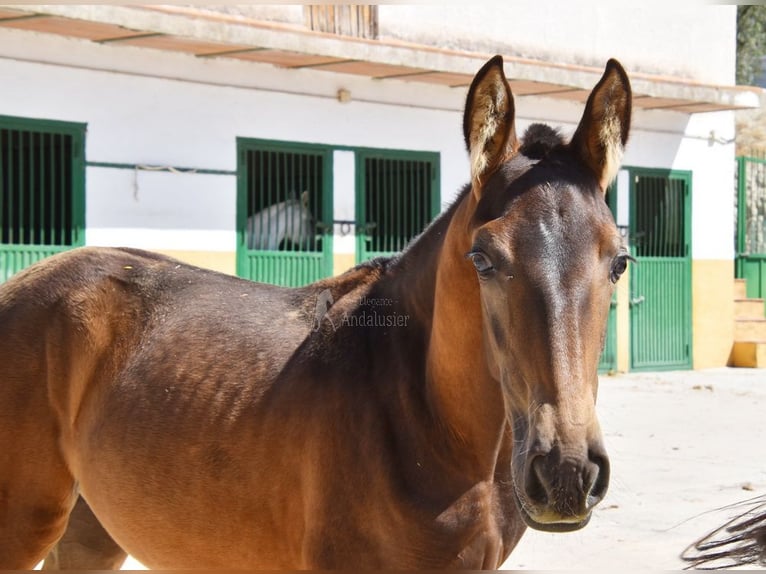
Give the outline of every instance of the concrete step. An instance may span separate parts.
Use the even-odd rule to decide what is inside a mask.
[[[744,341],[766,341],[766,318],[735,318],[734,339],[735,342]]]
[[[766,340],[762,341],[737,341],[733,345],[729,360],[729,366],[747,368],[762,368],[766,367]]]
[[[764,299],[748,298],[735,298],[735,318],[760,318],[764,317]]]
[[[747,298],[746,284],[746,280],[741,278],[736,278],[734,281],[734,299],[742,299]]]

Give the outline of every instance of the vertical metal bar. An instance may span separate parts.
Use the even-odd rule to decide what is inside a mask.
[[[424,227],[423,222],[423,214],[422,212],[424,208],[423,204],[424,200],[423,194],[425,190],[423,172],[423,163],[418,161],[415,176],[416,185],[415,185],[417,192],[414,198],[413,207],[415,226],[419,232]]]
[[[55,245],[58,243],[57,224],[57,213],[56,198],[60,175],[60,150],[62,143],[63,136],[60,134],[52,134],[51,138],[50,161],[51,169],[49,183],[46,195],[46,206],[45,210],[48,235],[48,245]]]
[[[267,205],[266,196],[266,183],[269,170],[270,160],[270,154],[260,149],[257,150],[258,172],[258,178],[254,185],[250,191],[254,208],[253,209],[259,213],[258,218],[258,236],[255,244],[259,250],[264,250],[265,232],[265,214],[264,209]]]
[[[418,162],[414,161],[408,161],[407,179],[409,191],[408,196],[408,200],[406,204],[408,234],[410,238],[414,237],[419,231],[418,227],[415,222],[414,211],[414,205],[420,192],[419,188],[416,184],[416,177]]]
[[[376,186],[379,174],[377,169],[377,161],[370,157],[364,159],[366,168],[364,174],[364,194],[367,201],[365,207],[365,258],[369,255],[369,252],[377,249],[377,240],[379,229],[373,230],[368,224],[378,221],[378,203],[379,199]]]
[[[376,223],[375,229],[369,228],[367,245],[369,246],[369,251],[376,251],[381,250],[382,246],[378,244],[381,240],[381,224],[379,212],[379,208],[381,199],[380,194],[380,183],[382,175],[379,161],[375,158],[368,158],[367,163],[369,168],[367,174],[367,189],[366,194],[369,199],[368,206],[367,223]]]
[[[285,167],[285,183],[282,197],[283,201],[290,201],[297,193],[296,186],[295,161],[297,153],[287,153]],[[286,209],[285,212],[284,233],[286,238],[291,234],[297,214],[297,209]],[[286,250],[295,251],[296,247],[292,241],[286,241],[285,246]]]
[[[248,219],[253,216],[253,223],[251,231],[252,240],[248,240],[248,246],[252,244],[254,248],[260,247],[262,228],[260,219],[260,215],[255,215],[262,209],[257,199],[263,176],[263,155],[261,151],[256,149],[247,150],[250,173],[248,178],[246,191],[248,206]],[[251,262],[250,267],[250,279],[254,279],[253,271],[255,270],[253,256],[250,252],[247,259]]]
[[[66,176],[66,163],[68,159],[66,155],[66,136],[62,135],[60,140],[61,144],[59,151],[59,165],[60,175],[58,183],[57,195],[56,199],[59,219],[57,245],[61,245],[65,243],[65,230],[66,226],[65,217],[65,212],[63,202],[65,195],[66,184],[65,180]]]
[[[17,243],[21,244],[25,244],[24,209],[24,201],[26,180],[24,170],[24,160],[25,136],[29,136],[28,132],[23,131],[19,131],[19,144],[17,158],[16,156],[19,182],[17,189],[17,205],[14,219],[17,232]]]
[[[266,245],[268,233],[268,223],[266,219],[266,213],[265,209],[269,207],[269,199],[270,187],[269,182],[272,176],[272,164],[276,152],[272,152],[263,150],[259,150],[262,166],[260,188],[256,191],[259,204],[258,210],[263,212],[259,215],[260,224],[259,231],[260,235],[259,246],[260,250],[266,249]]]
[[[37,188],[39,185],[39,171],[37,168],[40,146],[40,141],[41,133],[32,131],[31,135],[29,164],[30,178],[29,193],[27,215],[27,223],[29,231],[29,242],[33,244],[40,244],[39,238],[38,227],[35,223],[35,196]]]
[[[380,162],[377,158],[369,158],[368,163],[370,169],[368,173],[368,177],[369,185],[367,193],[370,198],[370,212],[368,216],[368,222],[377,224],[375,228],[370,230],[368,244],[370,247],[370,251],[382,251],[382,223],[380,214],[381,196],[381,188],[382,168]]]
[[[9,176],[8,215],[7,219],[9,231],[9,244],[16,244],[16,238],[14,216],[14,196],[18,188],[18,184],[15,180],[14,166],[15,146],[16,137],[18,132],[13,129],[10,134],[8,166]]]
[[[49,183],[46,189],[45,200],[46,207],[45,209],[47,237],[47,241],[50,246],[56,244],[56,235],[55,230],[56,220],[55,216],[56,212],[54,200],[56,187],[58,183],[58,153],[60,134],[51,134],[51,145],[49,153],[50,157],[50,168]]]
[[[412,175],[414,162],[409,159],[404,159],[400,161],[402,173],[404,193],[401,199],[402,205],[402,215],[405,240],[403,247],[408,243],[414,235],[411,220],[412,203],[417,191],[412,184]]]
[[[62,208],[64,220],[65,241],[61,244],[73,245],[75,239],[73,209],[73,195],[74,191],[73,180],[75,152],[74,137],[68,134],[66,137],[67,144],[65,152],[66,153],[65,164],[65,193],[62,199]]]
[[[64,136],[61,134],[57,134],[55,151],[56,155],[56,177],[55,182],[50,191],[52,244],[60,245],[63,234],[63,224],[62,220],[63,214],[58,202],[63,186],[62,182],[64,175],[63,163],[64,161]]]
[[[44,216],[44,203],[45,205],[44,193],[49,181],[49,172],[46,168],[49,164],[50,132],[43,132],[40,136],[40,151],[38,163],[39,167],[39,183],[38,192],[36,196],[37,202],[37,206],[35,215],[38,237],[37,242],[41,245],[45,245],[47,237]]]
[[[386,251],[390,253],[393,249],[393,244],[394,226],[392,225],[393,221],[391,199],[392,186],[391,182],[392,178],[391,167],[391,160],[387,159],[384,159],[382,164],[386,167],[383,171],[385,179],[385,186],[384,184],[385,193],[383,199],[383,209],[386,214]]]
[[[318,251],[317,229],[316,224],[319,222],[326,222],[323,211],[324,199],[324,191],[322,183],[322,166],[323,156],[320,154],[309,156],[307,163],[307,169],[308,173],[306,189],[309,193],[309,199],[308,206],[309,214],[312,218],[306,231],[308,238],[306,250],[313,253]]]
[[[265,249],[266,235],[266,213],[264,210],[269,206],[268,193],[268,183],[271,172],[271,161],[273,152],[268,152],[259,148],[258,153],[261,166],[260,175],[258,179],[258,188],[253,190],[253,196],[259,211],[258,220],[258,249]]]
[[[392,199],[392,211],[394,219],[395,229],[393,251],[399,251],[401,248],[403,235],[401,225],[401,216],[400,211],[402,195],[402,162],[397,159],[391,159],[394,177]]]
[[[325,246],[325,238],[334,233],[333,223],[334,215],[326,213],[325,206],[333,192],[332,187],[326,190],[324,185],[325,173],[325,156],[319,153],[314,159],[312,167],[313,181],[313,186],[310,190],[310,195],[311,201],[309,206],[315,222],[322,222],[329,226],[321,230],[322,244],[323,250]],[[311,251],[318,252],[320,247],[319,240],[316,238],[319,236],[318,229],[315,227],[308,230],[311,235]]]
[[[286,202],[291,197],[292,191],[291,185],[292,179],[291,167],[294,154],[285,152],[283,155],[282,176],[282,182],[278,197],[280,202]],[[278,220],[282,225],[281,230],[281,235],[287,240],[284,244],[283,249],[288,250],[293,249],[289,244],[289,239],[288,234],[290,229],[292,210],[287,209],[286,203],[283,211],[284,216]],[[279,244],[276,249],[280,249]]]
[[[372,232],[369,244],[372,251],[383,251],[384,247],[383,242],[383,231],[382,212],[381,207],[383,199],[382,195],[383,191],[382,178],[383,178],[382,165],[381,161],[377,158],[372,158],[369,163],[375,168],[371,173],[371,191],[374,195],[375,206],[374,211],[374,220],[376,226]]]
[[[410,196],[407,203],[409,214],[410,237],[415,237],[421,230],[417,222],[416,210],[416,206],[421,190],[418,181],[418,176],[420,165],[420,161],[410,161],[409,176]]]
[[[395,232],[392,201],[393,189],[394,184],[393,181],[394,177],[393,170],[392,161],[384,158],[386,183],[385,185],[384,206],[386,217],[387,226],[386,233],[386,251],[391,253],[394,249],[394,242]]]
[[[405,161],[400,159],[395,160],[397,179],[397,193],[395,197],[395,209],[397,216],[397,240],[396,251],[401,251],[406,243],[407,232],[405,222],[405,212],[404,212],[407,187],[404,179],[406,175],[405,168]]]

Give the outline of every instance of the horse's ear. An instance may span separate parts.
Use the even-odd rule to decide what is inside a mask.
[[[474,194],[480,195],[483,178],[517,150],[518,145],[514,125],[515,110],[513,97],[503,69],[503,58],[498,55],[489,60],[476,75],[469,90],[464,115],[463,126],[465,142],[470,155],[471,172]]]
[[[589,96],[583,116],[576,130],[571,143],[574,150],[595,174],[604,194],[619,169],[630,128],[632,99],[630,83],[627,74],[617,60],[609,59],[604,74]]]
[[[301,204],[304,208],[308,208],[309,204],[309,194],[308,190],[304,190],[301,195],[300,200],[301,200]]]

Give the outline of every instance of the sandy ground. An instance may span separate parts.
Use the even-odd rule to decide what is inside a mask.
[[[685,565],[677,558],[687,544],[726,520],[732,511],[709,511],[756,496],[766,494],[766,370],[713,369],[704,371],[633,374],[602,378],[598,406],[599,415],[612,465],[611,484],[609,493],[586,528],[575,533],[555,534],[528,531],[505,565],[506,569],[553,570],[659,570],[680,569]],[[142,566],[130,558],[123,568],[138,569]]]
[[[554,535],[529,530],[503,567],[510,569],[558,570],[569,569],[595,569],[605,571],[681,569],[684,565],[677,556],[686,546],[733,515],[730,511],[709,511],[766,493],[766,370],[715,369],[704,371],[625,375],[601,380],[598,411],[612,467],[610,491],[588,526],[575,533]]]

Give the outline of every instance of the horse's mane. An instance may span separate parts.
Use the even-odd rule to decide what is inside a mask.
[[[738,514],[719,527],[701,538],[685,549],[681,556],[683,560],[690,563],[686,568],[710,570],[726,569],[746,565],[755,565],[766,566],[766,494],[725,507],[720,510],[739,510]]]

